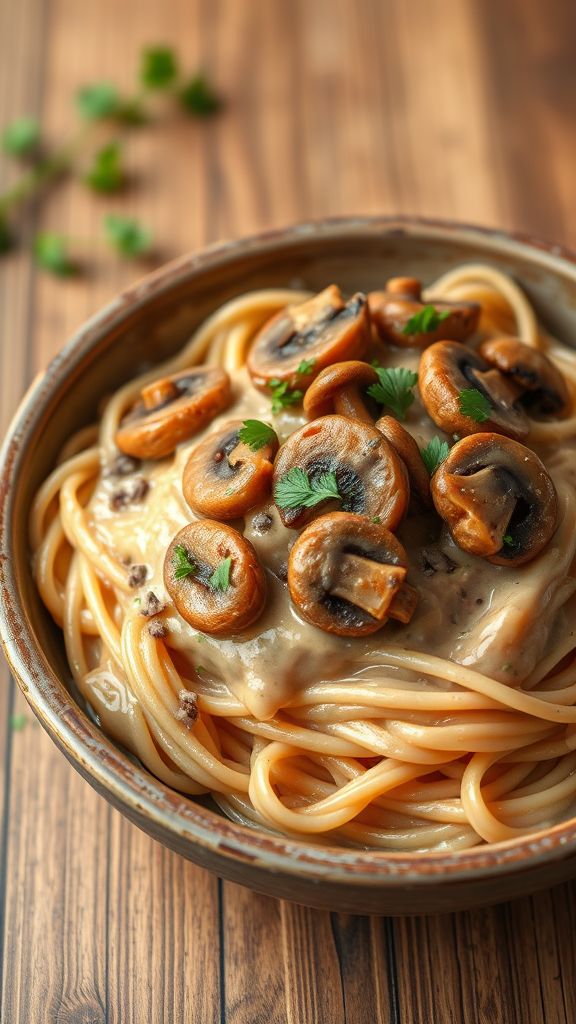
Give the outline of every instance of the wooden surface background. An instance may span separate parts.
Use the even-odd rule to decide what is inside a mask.
[[[20,223],[24,237],[43,227],[71,233],[89,258],[91,271],[75,282],[60,282],[34,270],[24,250],[0,264],[0,393],[4,423],[33,374],[85,319],[139,272],[98,248],[102,217],[108,209],[134,212],[154,228],[161,258],[273,225],[329,214],[411,212],[521,228],[576,246],[574,179],[576,163],[576,5],[570,0],[214,0],[0,0],[0,123],[25,112],[39,115],[51,140],[64,139],[74,130],[73,91],[84,82],[107,77],[129,87],[142,45],[160,42],[176,44],[187,67],[205,65],[228,100],[225,115],[207,125],[168,119],[130,136],[126,148],[134,185],[123,198],[93,199],[80,183],[64,183]],[[1,1024],[134,1024],[226,1022],[230,1024],[388,1024],[572,1024],[576,1018],[576,920],[573,885],[499,908],[427,920],[359,919],[283,905],[218,880],[167,852],[120,817],[77,776],[30,717],[14,719],[26,706],[6,674],[0,692],[0,934],[3,946]],[[0,166],[2,189],[15,173],[5,160]]]

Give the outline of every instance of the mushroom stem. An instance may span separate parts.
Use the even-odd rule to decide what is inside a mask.
[[[330,587],[330,593],[334,596],[342,598],[367,612],[376,619],[381,620],[388,616],[390,604],[404,582],[407,572],[406,568],[378,563],[360,556],[345,553],[339,562],[335,578]]]
[[[154,410],[174,400],[178,395],[178,390],[174,383],[169,379],[166,378],[155,381],[141,390],[141,398],[144,405],[147,410]]]
[[[334,395],[334,406],[335,412],[343,416],[355,419],[372,424],[374,422],[367,409],[359,386],[351,386],[343,388]]]
[[[458,543],[465,542],[466,549],[472,551],[477,548],[479,553],[492,556],[502,549],[506,533],[517,502],[517,497],[511,488],[503,484],[500,474],[494,472],[492,467],[486,467],[471,475],[464,477],[452,476],[453,486],[453,502],[461,511],[461,517],[453,529],[454,535]]]
[[[419,593],[417,589],[406,583],[405,583],[395,595],[388,610],[389,617],[404,624],[408,624],[411,620],[419,600]]]

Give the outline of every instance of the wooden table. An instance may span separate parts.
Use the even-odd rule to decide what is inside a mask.
[[[339,213],[411,212],[521,228],[576,246],[574,210],[576,47],[576,5],[570,0],[240,0],[0,0],[0,123],[25,112],[38,113],[51,140],[66,138],[75,125],[71,95],[82,82],[106,78],[130,86],[142,45],[164,41],[177,45],[186,67],[208,67],[228,101],[225,115],[210,123],[187,123],[168,117],[129,137],[125,147],[134,185],[123,198],[93,198],[79,182],[65,182],[21,222],[25,238],[40,228],[61,230],[80,240],[98,239],[106,210],[132,211],[154,228],[162,258],[271,225]],[[356,919],[277,903],[216,879],[171,854],[131,826],[76,775],[30,716],[15,719],[27,706],[8,677],[0,692],[0,756],[4,784],[0,796],[0,928],[3,935],[2,1024],[136,1024],[181,1022],[373,1024],[377,1022],[517,1024],[572,1024],[576,1018],[575,888],[570,885],[500,908],[429,919]],[[79,324],[140,272],[97,247],[89,251],[90,272],[76,281],[61,282],[36,271],[23,249],[0,265],[1,394],[5,423],[25,385]],[[14,174],[5,161],[0,168],[3,188]]]

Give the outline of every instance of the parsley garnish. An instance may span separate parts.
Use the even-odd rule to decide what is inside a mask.
[[[221,97],[215,91],[203,73],[196,73],[182,88],[179,95],[180,102],[184,110],[191,116],[204,118],[212,116],[220,111],[223,105]]]
[[[2,145],[5,152],[12,156],[24,156],[28,154],[36,148],[40,140],[40,128],[37,120],[29,117],[22,117],[12,122],[5,128],[2,138]]]
[[[484,422],[490,418],[491,412],[491,407],[490,403],[484,394],[475,388],[468,388],[459,392],[459,404],[461,413],[480,423]]]
[[[88,120],[97,120],[111,117],[115,115],[121,102],[118,91],[112,83],[103,82],[86,86],[79,90],[76,96],[77,104],[81,116]]]
[[[503,544],[510,547],[515,545],[515,541],[513,537],[509,534],[508,534],[503,537]]]
[[[176,80],[178,73],[177,60],[174,51],[167,47],[159,46],[146,48],[143,53],[141,59],[140,78],[143,85],[149,89],[165,89],[171,86]]]
[[[134,257],[143,255],[150,250],[152,242],[152,232],[133,218],[110,214],[105,219],[105,227],[110,242],[123,256]]]
[[[118,143],[113,142],[100,149],[96,154],[92,165],[85,177],[86,183],[97,192],[109,193],[117,191],[125,184],[125,176],[121,160],[121,148]]]
[[[433,437],[425,448],[421,450],[421,456],[430,476],[432,476],[443,461],[447,458],[449,451],[449,446],[447,441],[442,441],[438,436]]]
[[[296,373],[300,375],[306,375],[310,373],[316,363],[316,359],[313,358],[308,360],[302,360],[296,369]]]
[[[371,517],[371,522],[376,525],[381,525],[381,517],[377,516],[373,517]]]
[[[60,277],[69,277],[77,273],[78,267],[69,255],[68,246],[68,240],[63,236],[53,232],[42,232],[36,236],[34,243],[34,253],[37,264],[44,269]]]
[[[244,421],[239,433],[240,440],[255,452],[274,441],[277,437],[276,433],[271,426],[261,421],[254,419],[248,419]]]
[[[268,383],[272,393],[272,413],[276,414],[282,411],[286,407],[299,404],[304,396],[302,390],[291,390],[288,385],[288,382],[274,378]]]
[[[179,544],[175,546],[173,555],[174,573],[174,578],[177,580],[183,579],[189,576],[197,573],[198,569],[196,565],[191,559],[185,547]]]
[[[413,371],[404,367],[386,368],[374,366],[379,379],[377,383],[372,384],[368,389],[368,395],[376,400],[379,404],[389,406],[398,418],[404,420],[407,409],[411,406],[414,400],[413,389],[418,380],[418,375]]]
[[[21,731],[25,726],[27,722],[27,718],[26,714],[22,713],[13,714],[10,719],[10,727],[12,731]]]
[[[227,557],[223,561],[219,563],[209,581],[211,587],[215,590],[226,591],[230,584],[230,574],[232,561],[231,557]]]
[[[439,312],[433,305],[426,305],[409,319],[403,330],[403,334],[408,335],[414,335],[422,333],[429,333],[435,331],[443,321],[449,317],[450,311]]]
[[[310,479],[307,473],[299,467],[294,467],[279,480],[276,486],[274,494],[275,500],[279,507],[285,509],[292,509],[301,507],[310,508],[324,501],[332,499],[342,500],[338,487],[337,480],[334,472],[325,472],[314,478]]]

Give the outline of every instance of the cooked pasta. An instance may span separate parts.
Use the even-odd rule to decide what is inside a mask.
[[[36,579],[44,604],[62,630],[74,683],[104,731],[167,785],[187,795],[210,794],[221,810],[237,822],[319,842],[401,851],[457,850],[528,834],[570,815],[576,798],[576,355],[547,334],[515,281],[487,265],[458,266],[411,299],[416,312],[394,343],[399,321],[384,292],[338,304],[333,289],[321,294],[337,311],[305,323],[312,296],[295,290],[259,290],[228,302],[209,317],[175,358],[122,386],[104,405],[99,423],[73,436],[34,501],[30,527]],[[563,410],[535,409],[518,374],[504,368],[502,338],[516,338],[551,365],[566,387]],[[435,389],[465,350],[469,385],[455,414]],[[487,489],[479,512],[479,495],[452,486],[472,471]],[[362,343],[340,324],[342,310],[368,324]],[[364,438],[374,457],[385,460],[387,476],[367,476]],[[329,419],[322,459],[308,462],[307,450]],[[452,316],[471,316],[480,305],[466,337],[448,331]],[[344,498],[343,461],[364,496]],[[201,365],[202,409],[180,397],[196,387]],[[470,516],[481,517],[489,539],[469,536]],[[252,444],[238,441],[239,424],[258,423]],[[274,371],[293,348],[295,361],[291,379]],[[526,472],[521,498],[512,499],[511,473]],[[381,400],[391,379],[405,389],[388,404]],[[432,505],[418,450],[432,471]],[[410,292],[410,279],[401,279],[388,298]],[[163,411],[176,401],[168,439]],[[191,524],[199,546],[196,556],[186,541]],[[490,444],[490,471],[477,452]],[[397,368],[408,375],[387,377],[377,370]],[[329,573],[331,597],[317,589]],[[286,334],[286,309],[295,311]]]

